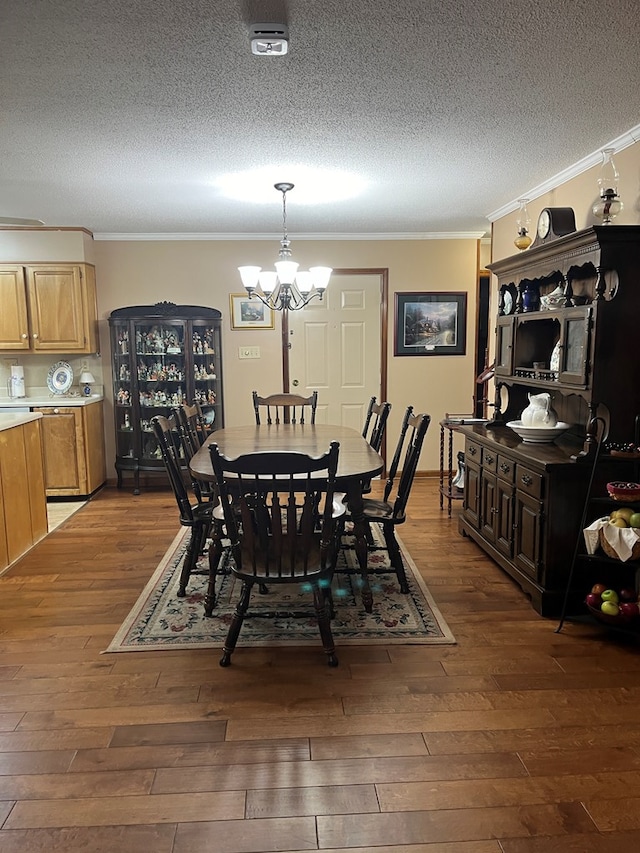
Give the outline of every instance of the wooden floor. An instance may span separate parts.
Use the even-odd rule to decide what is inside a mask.
[[[457,646],[350,647],[339,649],[340,667],[326,667],[321,649],[238,649],[229,670],[218,667],[218,654],[209,650],[101,655],[179,528],[170,492],[155,491],[136,496],[110,488],[99,494],[0,579],[0,852],[56,851],[94,853],[232,853],[322,850],[337,853],[591,853],[634,853],[640,849],[640,650],[591,627],[570,624],[558,635],[555,624],[539,617],[509,578],[458,532],[456,521],[439,512],[435,480],[417,480],[410,504],[410,520],[400,532],[457,639]]]

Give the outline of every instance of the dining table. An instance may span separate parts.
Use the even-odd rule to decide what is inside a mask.
[[[362,484],[382,472],[384,468],[384,460],[368,443],[359,431],[345,426],[328,424],[283,424],[235,426],[215,430],[193,456],[189,464],[190,472],[195,479],[208,482],[215,482],[209,447],[214,442],[225,457],[233,459],[245,454],[266,452],[295,451],[312,456],[319,456],[327,452],[332,441],[336,441],[340,444],[336,483],[336,489],[345,492],[353,525],[356,555],[362,581],[362,603],[366,612],[372,612],[373,599],[367,573],[368,553],[368,524],[364,516]]]

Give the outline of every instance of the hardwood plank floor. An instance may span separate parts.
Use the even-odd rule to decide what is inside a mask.
[[[339,853],[630,853],[640,850],[640,650],[601,629],[568,623],[559,635],[555,623],[537,616],[517,586],[471,542],[458,536],[456,518],[439,511],[436,480],[417,479],[401,535],[457,639],[457,645],[339,648],[340,667],[327,668],[320,648],[243,649],[241,641],[229,670],[218,667],[218,653],[207,650],[102,654],[179,528],[172,493],[156,486],[138,496],[112,488],[104,489],[0,578],[0,848],[3,853],[63,850],[67,853],[137,853],[144,848],[159,853],[300,853],[311,850]]]

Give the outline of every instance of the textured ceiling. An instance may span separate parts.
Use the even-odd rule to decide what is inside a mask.
[[[272,206],[224,199],[216,181],[226,173],[274,167],[268,182],[291,180],[295,166],[347,171],[367,183],[359,197],[319,205],[297,205],[295,191],[304,189],[302,178],[288,199],[289,230],[295,234],[405,234],[488,231],[487,215],[622,135],[640,121],[638,54],[640,26],[635,0],[542,0],[530,5],[514,0],[400,0],[388,4],[365,0],[290,0],[286,3],[185,0],[2,0],[0,7],[0,216],[34,217],[56,226],[83,226],[99,234],[180,232],[228,235],[278,233],[280,196],[273,190]],[[283,58],[252,56],[247,26],[256,21],[284,21],[290,28],[290,53]]]

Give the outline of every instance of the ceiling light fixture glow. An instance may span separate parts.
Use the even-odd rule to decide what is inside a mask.
[[[369,183],[364,178],[341,170],[317,169],[302,165],[284,166],[269,166],[258,169],[226,174],[219,177],[214,184],[224,197],[248,203],[264,204],[273,202],[272,188],[281,174],[286,173],[296,185],[296,205],[318,205],[337,202],[360,196],[366,189]]]

